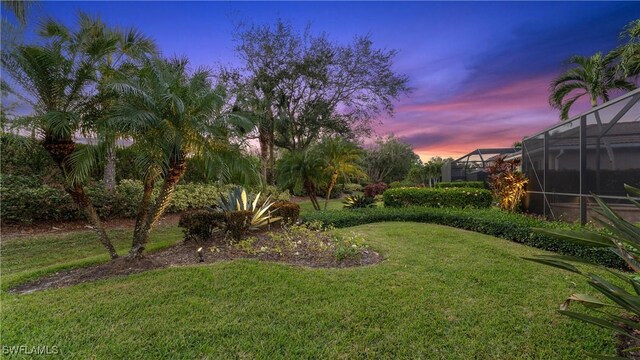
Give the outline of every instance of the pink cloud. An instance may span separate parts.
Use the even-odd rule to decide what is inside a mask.
[[[557,110],[551,108],[548,103],[548,84],[554,75],[546,75],[508,84],[482,92],[478,91],[459,95],[441,102],[407,103],[397,105],[394,119],[387,119],[376,129],[380,133],[393,133],[411,143],[418,154],[425,160],[433,156],[459,157],[477,148],[496,147],[507,147],[526,136],[534,134],[559,121]]]

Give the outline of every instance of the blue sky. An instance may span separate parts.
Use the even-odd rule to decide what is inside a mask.
[[[640,3],[632,2],[45,2],[31,16],[35,19],[47,14],[72,25],[78,10],[100,15],[108,24],[126,27],[134,26],[156,40],[165,55],[187,55],[195,65],[236,64],[232,31],[238,22],[268,24],[279,17],[291,22],[301,30],[309,23],[312,32],[324,32],[336,42],[349,42],[356,34],[370,34],[376,46],[400,51],[395,63],[395,70],[408,75],[414,92],[398,101],[395,117],[378,119],[383,123],[375,127],[379,134],[394,133],[412,143],[423,159],[434,155],[457,156],[479,147],[506,146],[558,121],[558,114],[547,104],[547,88],[551,79],[563,70],[563,62],[572,54],[590,55],[597,51],[607,52],[619,43],[618,36],[623,26],[640,16]],[[580,104],[576,112],[589,105]]]

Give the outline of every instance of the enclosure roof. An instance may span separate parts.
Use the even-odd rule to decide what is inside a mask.
[[[579,121],[581,117],[597,112],[611,106],[624,100],[630,99],[626,106],[631,106],[637,102],[640,98],[640,87],[623,95],[617,98],[613,99],[598,106],[590,109],[584,112],[565,121],[561,121],[558,123],[542,130],[533,135],[525,137],[524,140],[532,138],[543,134],[554,129],[574,121]],[[632,97],[635,99],[631,99]]]
[[[477,149],[455,160],[455,161],[459,161],[468,157],[474,156],[475,155],[479,155],[483,157],[487,156],[486,157],[485,161],[492,157],[497,155],[515,153],[521,150],[518,148],[480,148],[482,149]]]

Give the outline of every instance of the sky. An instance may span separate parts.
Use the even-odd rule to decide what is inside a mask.
[[[234,52],[233,29],[239,23],[270,24],[280,17],[302,30],[308,24],[315,33],[323,32],[336,42],[347,43],[357,35],[369,34],[375,46],[399,51],[394,63],[394,71],[408,75],[412,92],[396,101],[394,115],[375,119],[375,131],[378,136],[393,134],[410,143],[423,160],[436,156],[457,158],[477,148],[506,147],[559,121],[559,113],[548,105],[548,87],[551,80],[566,68],[566,60],[573,54],[589,56],[599,51],[605,53],[620,43],[619,34],[624,26],[640,16],[640,2],[185,2],[44,2],[31,15],[33,24],[44,14],[73,25],[78,10],[99,15],[109,26],[134,27],[155,39],[164,55],[187,55],[194,65],[218,66],[239,64]],[[588,109],[587,99],[577,105],[572,115]]]

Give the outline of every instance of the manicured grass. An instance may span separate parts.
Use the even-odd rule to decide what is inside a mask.
[[[75,231],[70,233],[46,235],[35,237],[25,237],[3,240],[0,250],[1,261],[0,268],[2,275],[2,290],[11,287],[17,283],[36,278],[45,274],[65,269],[106,262],[110,259],[104,248],[99,242],[96,235],[89,231]],[[174,226],[161,226],[153,231],[148,249],[152,251],[168,247],[183,239],[182,231]],[[117,251],[121,255],[125,255],[131,246],[132,230],[111,230],[109,234]]]
[[[343,199],[329,199],[328,210],[342,210],[344,205],[343,202],[342,204]],[[311,211],[315,211],[312,204],[310,200],[306,200],[299,203],[302,212]],[[324,207],[325,199],[319,198],[318,199],[319,204],[324,211]]]
[[[612,354],[615,340],[611,333],[560,316],[554,311],[569,293],[588,291],[581,278],[558,270],[522,260],[520,256],[531,256],[542,251],[485,235],[429,224],[387,222],[338,230],[360,232],[372,246],[388,258],[376,266],[345,269],[310,269],[250,260],[224,262],[203,266],[164,269],[67,288],[24,295],[2,295],[2,345],[58,345],[63,357],[72,358],[405,358],[461,359],[584,358],[584,351]]]

